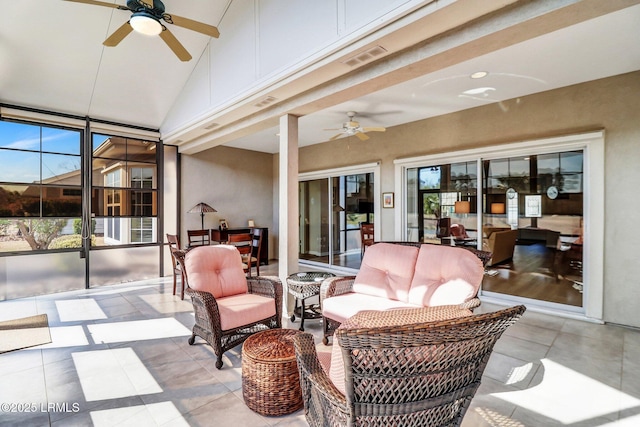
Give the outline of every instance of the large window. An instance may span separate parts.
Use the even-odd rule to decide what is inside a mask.
[[[116,245],[150,243],[156,242],[157,202],[157,188],[156,143],[143,140],[98,134],[92,134],[93,154],[92,158],[93,182],[92,212],[98,224],[97,229],[104,229],[104,238],[95,240],[97,245]]]
[[[0,121],[0,252],[12,252],[74,248],[81,247],[80,228],[80,219],[82,213],[81,160],[81,132],[65,129],[5,121]]]

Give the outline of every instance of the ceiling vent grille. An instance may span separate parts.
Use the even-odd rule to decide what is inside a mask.
[[[262,100],[254,105],[255,106],[259,108],[261,108],[270,104],[277,100],[275,98],[271,96],[268,96]]]
[[[214,128],[219,126],[219,123],[213,123],[207,126],[205,126],[205,129],[210,130]]]
[[[374,58],[387,52],[382,46],[377,45],[365,51],[359,53],[340,62],[352,67],[362,64],[371,60]]]

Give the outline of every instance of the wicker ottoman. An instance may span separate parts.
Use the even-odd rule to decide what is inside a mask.
[[[251,336],[244,342],[242,352],[242,382],[243,396],[246,404],[250,409],[263,415],[275,416],[287,414],[294,412],[303,407],[298,371],[293,344],[291,338],[300,331],[289,329],[272,329],[257,333]]]

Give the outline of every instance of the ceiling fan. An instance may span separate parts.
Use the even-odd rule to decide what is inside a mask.
[[[370,139],[366,134],[366,132],[383,132],[387,129],[383,127],[361,127],[359,123],[353,119],[356,115],[356,112],[351,111],[346,113],[349,118],[349,121],[343,123],[342,128],[334,129],[324,129],[327,130],[340,130],[341,132],[333,136],[328,140],[332,141],[344,135],[350,136],[354,135],[363,141]]]
[[[130,19],[109,36],[102,44],[111,47],[117,46],[132,30],[147,35],[158,35],[168,46],[181,61],[188,61],[193,58],[185,48],[160,20],[216,38],[220,35],[216,27],[186,18],[171,14],[165,12],[165,7],[161,0],[127,0],[126,6],[94,0],[64,0],[74,2],[107,7],[122,10],[127,10],[133,12]]]

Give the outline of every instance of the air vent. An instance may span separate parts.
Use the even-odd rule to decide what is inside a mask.
[[[219,123],[213,123],[204,127],[206,128],[204,129],[210,130],[214,128],[219,126]]]
[[[275,98],[271,96],[268,96],[262,100],[254,105],[255,106],[259,108],[261,108],[270,104],[277,100]]]
[[[359,65],[369,61],[376,57],[381,55],[387,52],[382,46],[377,45],[365,51],[359,53],[340,62],[352,67]]]

